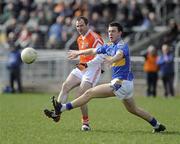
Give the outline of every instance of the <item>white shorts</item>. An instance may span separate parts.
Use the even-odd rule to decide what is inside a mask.
[[[114,89],[113,92],[116,96],[117,97],[121,99],[121,100],[126,99],[128,99],[132,97],[133,95],[134,86],[133,81],[123,80],[121,84],[121,87],[116,90]],[[114,80],[111,81],[111,86],[114,88],[114,84],[115,84]]]
[[[72,74],[79,78],[81,81],[87,81],[91,83],[92,83],[93,86],[95,86],[98,82],[100,78],[101,72],[101,66],[98,65],[96,66],[86,68],[84,71],[81,71],[77,68],[73,69],[71,73]]]

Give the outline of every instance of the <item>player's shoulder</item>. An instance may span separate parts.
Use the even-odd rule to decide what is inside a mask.
[[[88,35],[94,37],[96,39],[101,38],[100,34],[99,34],[96,32],[90,29]]]
[[[122,48],[124,47],[128,47],[128,45],[124,40],[120,40],[117,44],[116,46]]]
[[[91,29],[89,29],[89,34],[97,35],[99,34]]]
[[[126,45],[125,41],[121,39],[117,44],[118,46],[122,46]]]

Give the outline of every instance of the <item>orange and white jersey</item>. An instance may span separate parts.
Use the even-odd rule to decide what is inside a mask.
[[[104,44],[104,43],[101,37],[99,37],[101,36],[91,30],[88,30],[88,31],[85,36],[80,35],[77,40],[79,50],[83,50],[91,48],[96,48]],[[86,63],[93,59],[94,57],[95,56],[85,55],[81,55],[80,58],[80,63]]]

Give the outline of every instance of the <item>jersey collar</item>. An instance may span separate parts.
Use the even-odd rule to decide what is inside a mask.
[[[115,45],[121,41],[123,39],[121,38],[117,39],[113,44]]]
[[[84,40],[87,35],[91,32],[91,30],[90,28],[84,36],[82,34],[82,39]]]

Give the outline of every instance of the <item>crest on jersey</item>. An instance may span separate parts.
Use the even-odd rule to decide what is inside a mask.
[[[89,44],[87,43],[82,43],[82,48],[89,48]]]
[[[108,47],[109,46],[113,44],[112,42],[107,42]]]

